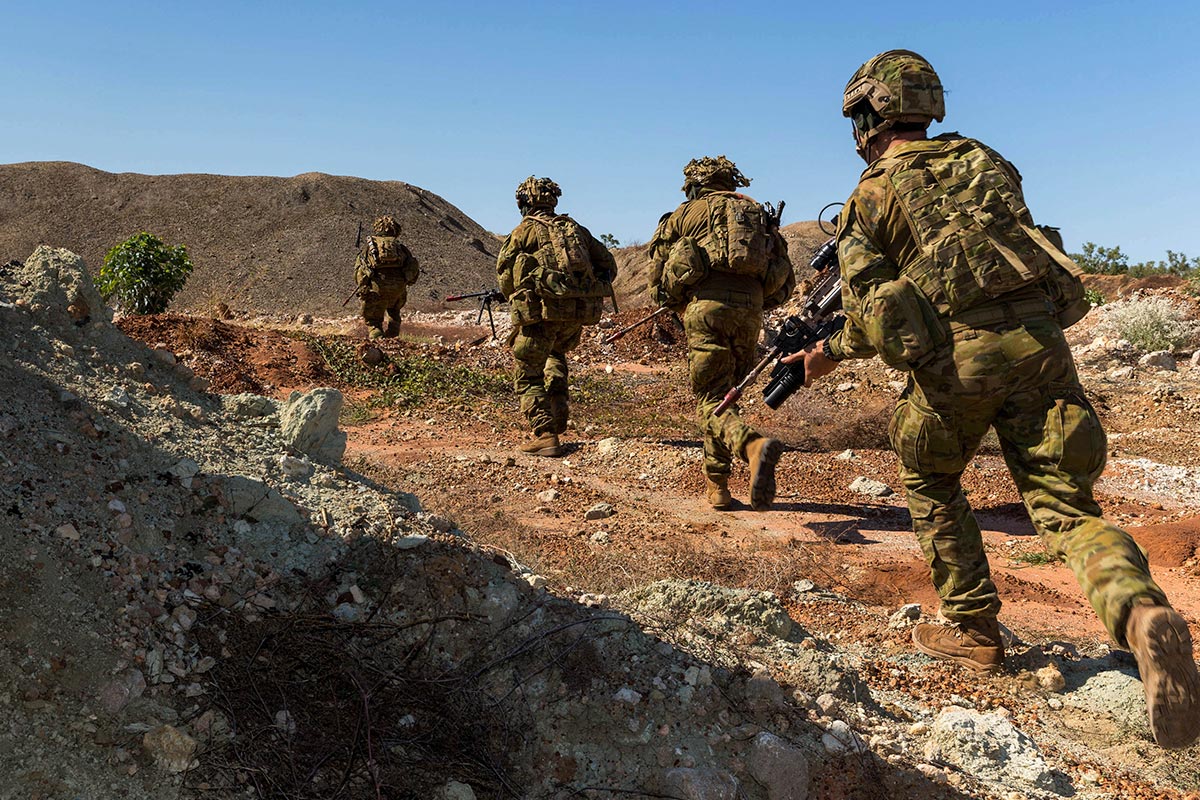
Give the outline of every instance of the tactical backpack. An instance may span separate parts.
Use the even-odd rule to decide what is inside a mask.
[[[921,249],[921,257],[902,270],[941,314],[952,317],[1019,289],[1041,283],[1049,295],[1047,281],[1056,282],[1065,274],[1067,284],[1080,273],[1077,266],[1034,225],[1018,184],[998,162],[999,157],[976,141],[951,134],[931,140],[942,146],[882,159],[864,177],[881,174],[890,182]]]
[[[379,268],[388,269],[403,268],[402,276],[407,283],[411,284],[415,282],[419,275],[419,268],[411,254],[397,237],[387,236],[372,236],[370,239],[372,252],[374,256],[374,266]]]
[[[764,280],[768,269],[772,227],[765,209],[753,199],[736,192],[713,192],[703,197],[709,212],[709,233],[699,242],[709,256],[709,266],[715,271]]]
[[[612,293],[612,283],[597,276],[588,247],[590,235],[575,221],[565,214],[552,217],[528,216],[524,218],[537,224],[539,248],[534,255],[538,265],[533,270],[532,290],[541,301],[541,319],[552,321],[575,321],[585,324],[597,324],[603,312],[603,299]]]

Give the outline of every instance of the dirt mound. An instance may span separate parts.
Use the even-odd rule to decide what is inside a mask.
[[[1184,278],[1172,275],[1151,275],[1139,278],[1128,275],[1102,275],[1090,274],[1083,278],[1085,286],[1099,292],[1107,301],[1131,295],[1137,291],[1176,289],[1181,289],[1188,282]]]
[[[153,345],[162,345],[208,383],[207,388],[225,394],[244,392],[267,395],[294,388],[310,388],[316,385],[334,385],[335,379],[327,368],[324,360],[300,335],[288,336],[276,331],[251,328],[207,318],[172,314],[156,315],[126,315],[117,321],[118,327],[130,337]]]
[[[286,178],[192,174],[152,176],[130,173],[113,174],[70,162],[33,162],[0,166],[0,259],[24,258],[37,244],[54,243],[79,253],[94,271],[110,247],[143,229],[173,244],[186,244],[196,269],[173,308],[207,311],[222,301],[234,309],[265,313],[343,315],[342,300],[354,290],[353,271],[356,237],[361,223],[364,237],[370,234],[372,219],[387,212],[400,220],[403,239],[422,263],[422,278],[409,294],[410,308],[435,308],[447,293],[493,285],[497,239],[447,201],[429,191],[398,181],[377,181],[315,173]]]

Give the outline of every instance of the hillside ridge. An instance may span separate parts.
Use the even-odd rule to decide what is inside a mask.
[[[340,305],[353,288],[353,264],[360,223],[365,238],[375,217],[388,212],[401,221],[403,239],[422,263],[422,279],[410,294],[410,308],[438,308],[445,294],[492,284],[498,240],[451,202],[428,190],[400,181],[379,181],[310,171],[290,177],[225,175],[198,173],[159,175],[105,171],[74,162],[54,161],[0,165],[0,259],[24,259],[38,244],[55,243],[80,253],[94,274],[110,247],[142,229],[172,244],[185,244],[197,269],[174,303],[175,310],[207,311],[219,303],[260,313],[336,315],[354,312],[354,304]]]

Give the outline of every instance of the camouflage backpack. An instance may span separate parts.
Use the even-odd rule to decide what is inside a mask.
[[[589,251],[588,242],[589,234],[575,221],[565,214],[551,217],[529,216],[524,218],[539,224],[539,248],[534,257],[538,263],[533,275],[534,291],[541,301],[541,319],[553,321],[576,321],[586,324],[594,324],[599,321],[603,308],[603,299],[612,293],[611,283],[597,276]]]
[[[704,197],[709,213],[709,232],[700,243],[709,256],[709,265],[711,270],[763,280],[768,269],[771,244],[771,227],[765,209],[751,198],[736,192],[714,192]]]
[[[404,268],[403,278],[410,284],[416,281],[419,271],[414,260],[408,250],[397,237],[389,236],[371,236],[370,241],[370,246],[374,259],[374,266],[385,269]]]
[[[933,147],[879,160],[867,173],[883,174],[890,182],[921,248],[921,257],[903,270],[940,313],[952,317],[994,299],[1078,268],[1034,226],[1020,189],[1010,174],[997,163],[998,156],[976,141],[951,134],[930,140]]]

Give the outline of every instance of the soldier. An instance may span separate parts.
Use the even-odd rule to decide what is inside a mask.
[[[719,156],[691,160],[684,169],[686,201],[673,212],[663,215],[649,245],[651,264],[648,280],[655,301],[682,314],[689,347],[689,372],[692,389],[699,401],[697,413],[704,435],[706,499],[714,509],[727,510],[733,505],[728,483],[734,454],[750,464],[750,500],[754,510],[769,509],[775,495],[775,466],[784,448],[781,441],[760,435],[742,419],[736,406],[717,417],[713,412],[722,398],[753,367],[764,311],[784,304],[796,286],[786,247],[775,222],[762,206],[736,189],[751,183],[727,157]]]
[[[559,436],[566,431],[569,415],[568,372],[566,353],[578,346],[583,326],[599,323],[605,298],[613,295],[612,283],[617,269],[613,255],[570,216],[554,212],[562,190],[553,180],[531,176],[517,187],[516,200],[523,219],[505,240],[497,261],[498,284],[510,305],[513,327],[509,341],[516,361],[514,383],[520,406],[532,429],[532,438],[518,448],[521,452],[541,456],[558,456],[562,453]]]
[[[362,301],[362,316],[367,325],[369,338],[396,337],[399,331],[400,309],[406,304],[408,287],[417,281],[420,273],[418,261],[398,238],[400,227],[394,217],[387,215],[376,219],[373,224],[374,235],[370,236],[358,254],[355,265],[355,278]],[[384,325],[385,313],[388,318],[386,329]]]
[[[980,142],[951,133],[927,139],[926,127],[944,116],[943,89],[931,65],[915,53],[896,49],[874,57],[856,72],[845,89],[843,114],[852,119],[857,150],[868,166],[840,215],[837,239],[847,323],[841,332],[787,361],[803,360],[811,380],[830,373],[842,359],[879,356],[889,365],[909,372],[908,383],[888,427],[916,532],[941,601],[940,624],[917,624],[912,636],[919,651],[978,670],[997,671],[1005,658],[997,617],[1001,604],[991,578],[979,528],[961,486],[961,477],[990,426],[995,428],[1007,464],[1045,546],[1069,565],[1112,638],[1135,654],[1145,691],[1150,725],[1157,744],[1169,748],[1187,747],[1200,733],[1200,692],[1189,630],[1150,575],[1145,554],[1127,533],[1104,520],[1091,490],[1106,461],[1106,436],[1081,386],[1062,330],[1087,312],[1077,266],[1034,223],[1023,201],[1020,175],[1010,163]]]

